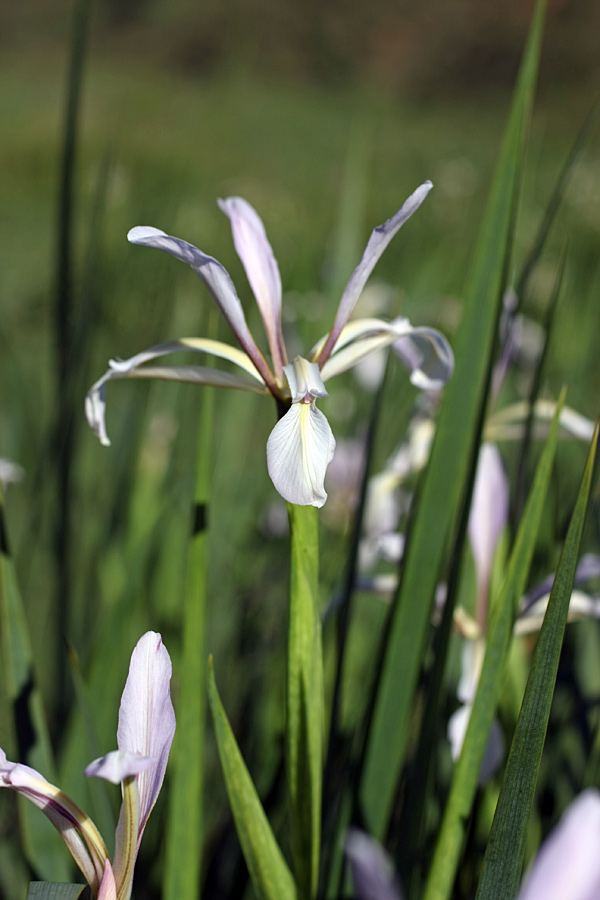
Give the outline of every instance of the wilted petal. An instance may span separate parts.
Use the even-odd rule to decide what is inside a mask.
[[[58,831],[79,868],[95,893],[99,885],[108,851],[101,836],[87,815],[65,794],[45,779],[40,773],[28,766],[9,762],[4,752],[0,748],[0,786],[14,790],[25,797],[44,813]]]
[[[252,206],[239,196],[217,201],[221,210],[230,218],[235,248],[241,260],[264,321],[266,331],[276,373],[281,377],[282,368],[285,361],[285,354],[281,332],[281,281],[278,266],[261,219]]]
[[[267,384],[273,384],[273,379],[269,367],[254,340],[248,328],[241,303],[237,295],[234,284],[225,268],[215,259],[205,254],[193,245],[150,226],[137,226],[130,230],[127,237],[131,243],[160,249],[191,266],[203,281],[242,347],[253,362]]]
[[[356,829],[351,829],[348,833],[345,844],[344,851],[350,867],[355,893],[358,900],[402,900],[402,893],[396,878],[391,860],[380,845],[375,840],[365,833]]]
[[[336,442],[326,418],[313,403],[293,403],[290,409],[279,421],[271,433],[267,443],[267,463],[269,474],[277,491],[289,502],[299,505],[323,506],[327,498],[324,486],[324,480],[327,467],[333,456]]]
[[[468,527],[468,532],[475,564],[479,598],[484,602],[487,595],[492,566],[498,542],[506,525],[508,517],[509,487],[498,448],[494,444],[484,443],[480,449],[471,504]]]
[[[117,738],[119,750],[151,758],[154,763],[137,777],[140,799],[140,836],[160,791],[175,730],[175,715],[170,695],[171,661],[160,634],[150,631],[145,634],[136,645],[132,654],[128,676],[121,700]]]
[[[86,776],[100,777],[114,784],[119,784],[127,777],[137,775],[153,766],[156,761],[152,757],[142,756],[141,754],[118,750],[110,752],[103,757],[96,759],[86,767],[85,772]]]
[[[598,850],[600,843],[600,795],[597,790],[589,789],[582,793],[569,807],[558,825],[543,844],[533,863],[529,874],[518,896],[519,900],[596,900],[600,897],[600,854]]]
[[[412,215],[419,207],[433,186],[430,181],[426,181],[407,199],[399,211],[392,217],[373,231],[361,260],[350,279],[341,299],[332,329],[319,355],[319,360],[321,367],[329,357],[339,336],[349,317],[373,269],[389,243],[400,228]]]

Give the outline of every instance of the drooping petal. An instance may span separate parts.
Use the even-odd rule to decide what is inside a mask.
[[[346,325],[339,337],[333,355],[321,366],[321,375],[324,381],[354,366],[366,356],[391,344],[411,373],[411,382],[422,390],[432,390],[441,388],[451,376],[454,365],[454,357],[449,343],[441,333],[434,329],[426,327],[413,327],[407,318],[400,317],[390,322],[373,318],[357,320]],[[313,351],[310,358],[318,358],[320,342]]]
[[[248,329],[241,303],[237,295],[234,284],[225,268],[215,259],[205,254],[193,245],[150,226],[137,226],[130,230],[127,237],[131,243],[160,249],[191,266],[203,281],[231,328],[236,338],[267,384],[276,388],[270,368]]]
[[[321,367],[329,357],[373,269],[389,243],[401,227],[419,207],[433,186],[430,181],[426,181],[407,199],[399,211],[392,217],[373,231],[361,260],[351,277],[343,293],[333,325],[328,337],[319,355],[318,361]]]
[[[125,778],[137,775],[153,766],[155,762],[154,757],[143,756],[139,753],[118,750],[110,752],[104,756],[93,761],[85,768],[85,776],[99,777],[114,784],[120,784]]]
[[[518,896],[518,900],[596,900],[600,895],[600,855],[598,851],[600,844],[600,794],[597,790],[589,789],[580,794],[567,810],[558,825],[543,844],[534,861],[528,876]]]
[[[526,401],[519,401],[504,408],[495,414],[486,422],[485,431],[485,440],[511,440],[520,438],[523,434],[530,411],[530,404]],[[570,436],[585,442],[591,442],[594,430],[594,422],[569,407],[562,407],[559,416],[559,424],[561,431],[561,436]],[[554,416],[556,405],[552,400],[537,400],[534,406],[534,435],[538,437],[547,435],[549,425]]]
[[[269,393],[255,367],[246,355],[236,348],[218,341],[199,338],[186,338],[158,344],[126,360],[111,360],[109,370],[91,387],[86,396],[85,405],[86,416],[90,426],[103,445],[110,445],[106,430],[105,420],[106,402],[106,385],[109,380],[127,378],[170,380],[246,390],[262,393]],[[176,366],[158,368],[143,366],[144,363],[168,354],[187,350],[211,354],[231,361],[252,376],[252,381],[221,370],[206,367]]]
[[[495,444],[485,443],[480,448],[469,517],[468,532],[476,570],[478,594],[481,603],[485,605],[496,547],[508,520],[509,487],[499,451]]]
[[[87,815],[65,794],[45,779],[40,773],[28,766],[9,762],[4,752],[0,748],[0,786],[14,790],[25,797],[44,813],[58,831],[79,868],[94,892],[98,890],[108,852],[101,836]]]
[[[138,779],[140,802],[140,837],[160,791],[175,730],[175,715],[170,695],[171,661],[160,634],[150,631],[139,640],[132,654],[128,676],[121,700],[117,738],[118,747],[120,751],[152,758],[152,765],[139,774]]]
[[[396,878],[391,860],[377,841],[358,829],[351,829],[346,838],[344,851],[349,864],[356,897],[360,900],[402,900],[403,895]]]
[[[324,486],[324,480],[327,467],[333,456],[335,445],[335,440],[327,419],[316,407],[314,401],[310,403],[293,403],[290,409],[279,421],[271,433],[267,443],[267,463],[269,474],[277,491],[289,502],[299,505],[323,506],[327,498]]]
[[[283,367],[284,372],[290,389],[292,403],[302,402],[306,397],[323,398],[328,396],[317,364],[309,362],[301,357],[297,356],[292,363]]]
[[[283,366],[286,361],[281,329],[281,279],[277,263],[260,217],[249,203],[240,197],[232,197],[218,201],[220,209],[230,218],[235,249],[243,265],[263,319],[276,374],[280,381]]]

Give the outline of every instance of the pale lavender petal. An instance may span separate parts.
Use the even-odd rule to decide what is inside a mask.
[[[112,751],[104,756],[93,761],[85,768],[85,775],[89,777],[99,777],[114,784],[118,784],[128,777],[140,774],[155,765],[156,761],[153,757],[143,756],[141,754],[118,750]]]
[[[281,279],[277,263],[260,217],[249,203],[240,197],[232,197],[218,201],[220,209],[230,218],[235,249],[243,265],[263,319],[276,373],[281,378],[282,366],[286,362],[281,329]]]
[[[302,402],[306,396],[321,398],[328,396],[317,364],[309,362],[301,357],[297,356],[292,363],[283,367],[283,371],[287,379],[291,395],[292,403]]]
[[[365,833],[356,829],[351,829],[347,834],[344,851],[349,864],[355,893],[358,900],[402,900],[403,895],[395,875],[392,863],[390,859],[378,842]]]
[[[294,403],[288,411],[277,423],[270,435],[267,444],[267,468],[275,488],[284,499],[293,504],[322,507],[327,499],[324,483],[326,470],[335,450],[335,440],[326,417],[316,407],[313,403]]]
[[[225,268],[215,259],[205,254],[193,245],[150,226],[137,226],[130,230],[127,236],[131,243],[160,249],[191,266],[203,281],[231,328],[239,343],[250,358],[267,384],[273,384],[273,376],[267,363],[255,342],[248,328],[241,303],[238,297],[233,283]]]
[[[533,863],[528,876],[518,896],[518,900],[584,900],[599,900],[600,891],[600,792],[590,789],[582,793],[569,807],[558,825],[543,844]]]
[[[576,568],[574,580],[574,587],[578,587],[590,580],[600,577],[600,555],[594,554],[585,554],[579,562]],[[521,616],[525,615],[528,610],[542,598],[550,594],[554,583],[555,573],[551,573],[542,582],[531,588],[523,598],[519,614]]]
[[[107,858],[105,865],[104,871],[97,895],[97,900],[117,900],[117,891],[113,871],[109,860]]]
[[[414,327],[409,334],[401,338],[392,345],[394,349],[411,373],[411,381],[414,385],[422,390],[437,390],[443,387],[452,374],[454,366],[454,358],[450,345],[444,336],[435,329],[426,327]]]
[[[479,598],[483,604],[487,595],[492,566],[498,542],[506,525],[508,517],[509,485],[498,449],[495,444],[483,443],[480,449],[471,503],[468,530],[475,565]]]
[[[318,362],[321,367],[329,357],[343,328],[347,321],[373,269],[389,243],[401,227],[413,214],[418,209],[433,186],[431,182],[427,181],[414,191],[396,214],[373,231],[361,260],[351,277],[342,296],[331,331],[318,357]]]
[[[153,765],[138,776],[140,800],[140,837],[160,791],[175,730],[175,715],[170,695],[171,661],[160,634],[149,631],[141,638],[132,654],[128,676],[121,700],[117,738],[118,750],[153,758]]]

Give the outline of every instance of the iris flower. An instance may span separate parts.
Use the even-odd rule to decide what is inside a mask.
[[[280,417],[267,442],[267,468],[277,491],[292,504],[322,506],[327,496],[324,487],[325,472],[334,452],[335,441],[327,419],[316,406],[316,401],[327,396],[325,381],[355,365],[368,354],[394,343],[411,374],[411,381],[421,389],[438,389],[448,380],[453,368],[453,354],[444,336],[427,326],[414,328],[405,317],[390,322],[374,318],[347,321],[375,265],[394,235],[419,207],[433,185],[427,181],[412,194],[394,216],[373,231],[362,258],[344,290],[331,330],[303,357],[289,361],[283,337],[281,321],[281,281],[278,266],[261,219],[251,205],[237,196],[219,202],[220,207],[230,220],[234,242],[263,319],[271,359],[269,363],[248,328],[244,312],[233,283],[224,266],[189,243],[150,226],[137,226],[128,233],[129,242],[160,249],[190,265],[204,282],[238,342],[240,348],[205,338],[186,338],[159,344],[124,361],[111,361],[109,370],[91,387],[86,399],[86,414],[91,427],[104,445],[109,444],[105,424],[105,396],[107,381],[117,378],[156,378],[235,388],[274,396]],[[244,375],[198,366],[148,366],[144,365],[167,354],[187,349],[223,358],[240,368]]]
[[[0,748],[0,787],[10,788],[25,796],[47,816],[59,832],[95,896],[101,900],[129,900],[131,894],[134,866],[145,826],[160,791],[175,730],[175,716],[170,696],[171,660],[159,634],[148,631],[139,641],[132,653],[128,678],[121,698],[117,735],[118,749],[91,763],[85,770],[86,775],[99,777],[121,786],[123,799],[116,834],[114,858],[111,863],[105,842],[93,822],[79,806],[31,767],[8,761]]]

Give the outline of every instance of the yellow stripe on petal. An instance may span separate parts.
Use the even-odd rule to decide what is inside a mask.
[[[272,431],[267,443],[267,463],[269,474],[276,489],[285,500],[296,505],[323,506],[327,498],[324,486],[325,473],[335,451],[335,440],[327,419],[316,407],[314,402],[306,403],[294,403]]]

